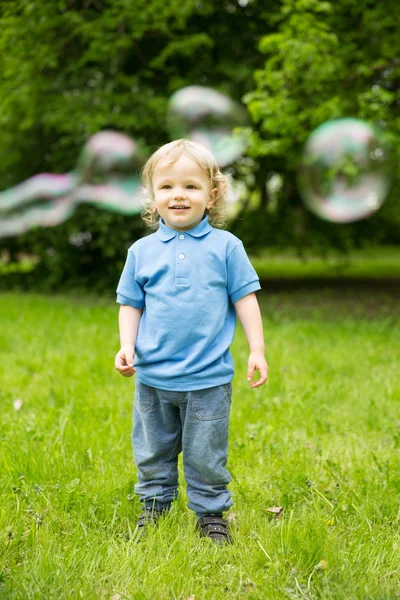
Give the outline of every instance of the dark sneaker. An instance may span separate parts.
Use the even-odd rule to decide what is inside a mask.
[[[135,536],[138,538],[142,537],[145,532],[146,532],[148,525],[156,523],[160,517],[168,512],[168,509],[159,510],[152,508],[148,508],[144,507],[142,513],[137,522],[135,532]]]
[[[212,541],[220,545],[233,543],[228,527],[228,522],[220,516],[217,516],[210,514],[198,518],[197,527],[200,532],[200,537],[208,537],[212,539]]]

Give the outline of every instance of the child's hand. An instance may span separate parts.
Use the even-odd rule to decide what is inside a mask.
[[[265,359],[263,352],[259,351],[252,351],[249,356],[248,365],[247,380],[251,381],[255,370],[260,371],[260,378],[254,382],[250,383],[252,388],[258,387],[264,384],[268,379],[268,365]]]
[[[133,365],[134,359],[134,347],[130,345],[125,345],[127,346],[122,346],[120,350],[117,354],[115,358],[115,367],[118,372],[122,375],[126,377],[131,377],[136,371]]]

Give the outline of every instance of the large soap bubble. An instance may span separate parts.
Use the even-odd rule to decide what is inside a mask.
[[[388,149],[383,139],[383,132],[361,120],[353,118],[344,118],[326,122],[313,131],[306,143],[298,177],[299,188],[303,199],[308,208],[318,216],[326,220],[341,223],[353,222],[367,217],[380,208],[388,193],[391,182],[391,163]]]
[[[224,167],[233,163],[240,157],[246,146],[244,135],[233,131],[236,127],[245,127],[249,122],[247,113],[243,106],[221,93],[213,89],[201,86],[188,86],[176,92],[170,99],[167,116],[167,125],[170,136],[174,139],[181,138],[188,138],[205,146],[213,153],[220,167]]]
[[[146,158],[140,146],[128,136],[118,132],[105,130],[92,136],[85,145],[79,157],[75,170],[63,175],[45,173],[39,174],[12,188],[0,193],[0,238],[18,235],[38,226],[48,227],[58,225],[72,216],[77,205],[84,202],[116,212],[129,215],[139,213],[143,208],[139,191],[140,181],[138,172]]]
[[[126,135],[113,131],[106,130],[93,135],[84,146],[78,160],[77,169],[83,181],[93,184],[104,184],[109,185],[113,181],[125,187],[128,185],[128,189],[137,183],[138,179],[138,172],[145,162],[146,158],[142,149],[135,141]]]

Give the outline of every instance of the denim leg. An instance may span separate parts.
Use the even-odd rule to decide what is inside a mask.
[[[135,486],[135,491],[146,506],[167,506],[177,496],[178,480],[177,457],[181,450],[181,425],[178,406],[171,401],[176,393],[156,389],[136,381],[134,408],[134,422],[132,436],[133,453],[138,472],[139,481]]]
[[[229,420],[232,390],[232,385],[228,383],[223,385],[197,391],[187,392],[188,398],[187,406],[181,408],[183,456],[184,469],[189,502],[188,507],[196,512],[198,516],[211,513],[221,513],[229,509],[233,503],[230,490],[226,489],[231,477],[226,467],[228,451],[228,438]]]

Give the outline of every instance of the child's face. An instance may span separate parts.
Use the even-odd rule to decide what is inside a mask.
[[[206,208],[210,208],[216,199],[218,192],[217,188],[211,189],[211,183],[209,177],[196,161],[183,153],[173,164],[160,163],[156,165],[152,180],[154,197],[157,211],[168,227],[179,231],[183,231],[193,228],[202,220]],[[173,207],[178,205],[188,207],[179,209]]]

